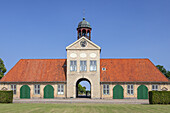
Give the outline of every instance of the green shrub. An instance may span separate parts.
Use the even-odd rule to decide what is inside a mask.
[[[170,104],[170,91],[149,91],[149,103],[152,104]]]
[[[0,103],[12,103],[13,101],[13,91],[0,91]]]

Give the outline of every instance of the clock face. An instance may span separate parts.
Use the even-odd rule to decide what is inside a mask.
[[[82,40],[80,43],[81,47],[86,47],[87,43],[85,40]]]

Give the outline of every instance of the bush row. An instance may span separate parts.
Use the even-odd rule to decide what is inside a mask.
[[[149,91],[149,103],[152,104],[170,104],[170,91]]]
[[[0,103],[12,103],[13,101],[13,91],[0,91]]]

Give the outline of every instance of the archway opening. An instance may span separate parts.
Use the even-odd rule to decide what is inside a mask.
[[[82,31],[82,36],[86,36],[86,30],[84,28]]]
[[[84,78],[80,79],[79,79],[76,84],[76,98],[91,98],[91,84],[89,80]]]

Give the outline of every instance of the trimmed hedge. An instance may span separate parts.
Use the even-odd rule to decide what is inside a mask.
[[[13,91],[0,91],[0,103],[12,103],[13,101]]]
[[[149,91],[149,103],[152,104],[170,104],[170,91]]]

